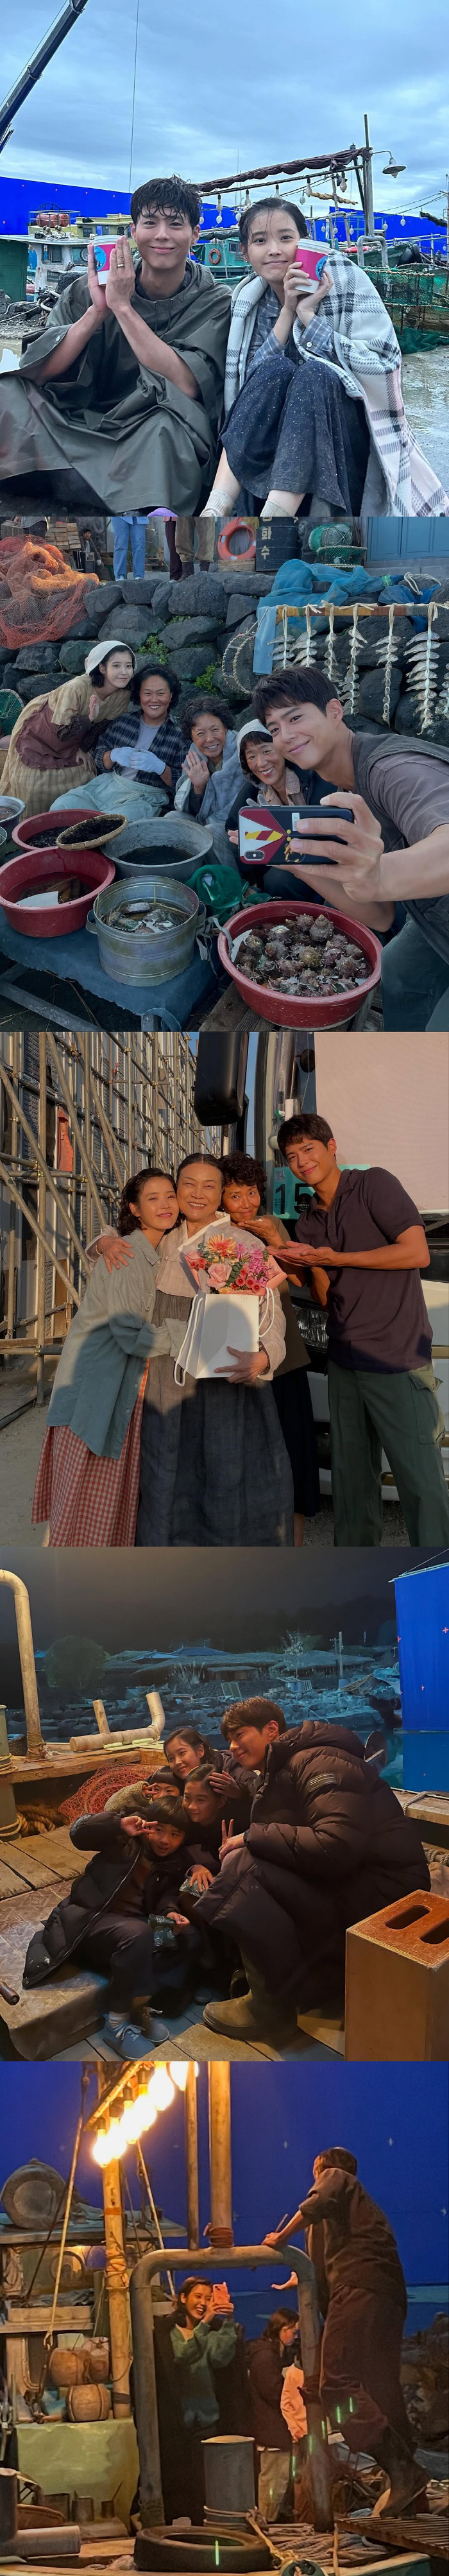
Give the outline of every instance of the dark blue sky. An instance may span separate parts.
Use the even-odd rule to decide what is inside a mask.
[[[311,2180],[313,2157],[321,2147],[337,2143],[349,2146],[358,2155],[360,2175],[370,2193],[383,2205],[396,2232],[408,2285],[442,2284],[448,2276],[448,2069],[439,2065],[331,2066],[301,2067],[290,2062],[256,2068],[232,2067],[233,2187],[235,2241],[258,2242],[287,2209],[293,2210]],[[75,2066],[5,2067],[0,2125],[0,2188],[10,2170],[34,2155],[68,2174],[80,2099],[80,2070]],[[179,2095],[144,2143],[155,2197],[168,2216],[185,2224],[184,2107]],[[207,2070],[200,2069],[199,2108],[202,2230],[209,2217],[207,2166]],[[85,2143],[78,2170],[78,2186],[92,2202],[101,2204],[101,2180]],[[270,2307],[271,2271],[246,2278],[252,2299],[238,2310],[249,2324],[254,2294]],[[409,2321],[412,2329],[426,2318],[412,2304]],[[131,2184],[136,2172],[131,2154],[126,2167]],[[274,2259],[273,2279],[281,2277]]]

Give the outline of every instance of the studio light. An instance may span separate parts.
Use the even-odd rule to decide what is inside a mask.
[[[176,2090],[185,2094],[189,2069],[189,2061],[178,2061],[169,2065],[164,2062],[152,2067],[148,2077],[132,2086],[128,2077],[124,2076],[119,2116],[109,2120],[106,2109],[103,2123],[96,2129],[92,2150],[94,2160],[103,2170],[110,2162],[118,2160],[155,2124],[159,2113],[165,2111],[174,2100]],[[193,2070],[196,2080],[199,2073],[199,2066],[195,2062]],[[121,2092],[121,2087],[116,2086],[114,2096]]]

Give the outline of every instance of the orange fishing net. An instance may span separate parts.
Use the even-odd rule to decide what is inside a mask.
[[[62,640],[77,619],[87,613],[87,596],[98,583],[97,575],[84,575],[71,568],[57,546],[20,537],[0,541],[0,642],[12,651],[23,646]]]

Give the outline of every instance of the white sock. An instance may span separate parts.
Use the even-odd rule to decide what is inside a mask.
[[[296,496],[290,493],[274,492],[267,497],[260,514],[261,519],[272,518],[291,518],[295,516],[297,508],[301,495]]]

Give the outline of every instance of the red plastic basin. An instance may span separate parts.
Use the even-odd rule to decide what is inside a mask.
[[[255,1013],[278,1027],[333,1027],[353,1017],[355,1012],[380,980],[382,951],[379,942],[372,931],[327,904],[323,906],[303,901],[271,901],[248,907],[232,916],[219,934],[218,950],[221,961],[240,992],[244,1001]],[[254,982],[240,970],[238,960],[232,965],[227,938],[234,940],[241,931],[268,925],[280,924],[301,913],[313,919],[325,916],[360,946],[366,958],[367,976],[348,993],[320,998],[310,995],[302,997],[279,994]]]
[[[55,847],[38,851],[28,848],[2,868],[0,875],[0,908],[13,930],[35,939],[63,936],[84,926],[96,894],[110,886],[115,876],[114,865],[96,849],[77,853],[75,862],[73,853],[65,853]],[[20,900],[21,890],[38,893],[40,885],[50,878],[72,877],[76,874],[82,881],[84,891],[76,899],[66,903],[39,907],[33,912]]]
[[[66,808],[54,809],[40,812],[32,817],[23,817],[15,826],[11,837],[20,850],[38,848],[37,834],[48,830],[53,833],[55,846],[59,832],[70,825],[73,820],[77,822],[91,818],[97,826],[99,819],[98,810],[88,806],[84,808],[74,808],[69,804]]]

